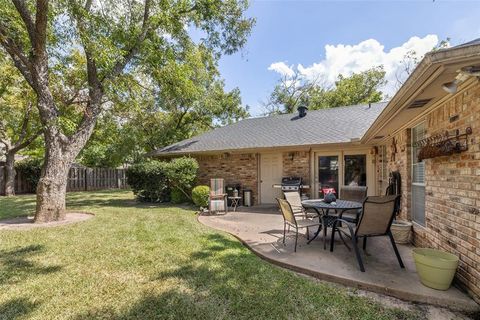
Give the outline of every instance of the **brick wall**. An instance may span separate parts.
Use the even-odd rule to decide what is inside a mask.
[[[419,246],[425,246],[439,249],[459,255],[460,263],[456,278],[456,282],[465,288],[476,300],[480,301],[480,155],[480,84],[475,86],[456,95],[427,115],[425,119],[427,136],[431,136],[445,131],[458,129],[463,132],[467,126],[472,127],[473,133],[469,138],[469,150],[458,154],[425,160],[426,194],[425,212],[426,224],[425,228],[414,225],[414,245]],[[399,169],[402,175],[403,204],[402,217],[409,217],[410,200],[411,196],[410,183],[410,168],[411,154],[409,130],[405,130],[398,135],[397,153],[393,162],[389,157],[389,169]],[[389,155],[392,149],[387,145]]]
[[[246,154],[225,154],[209,156],[195,156],[199,164],[199,174],[198,178],[200,184],[210,185],[210,178],[224,178],[226,184],[241,184],[243,189],[247,188],[252,190],[254,204],[258,204],[258,183],[257,174],[258,176],[257,154],[250,153]]]
[[[297,177],[301,177],[304,184],[308,185],[310,182],[310,153],[306,151],[299,151],[295,152],[287,152],[283,153],[283,172],[282,176],[286,177],[289,176]],[[308,194],[310,194],[309,189],[306,189],[301,192]]]

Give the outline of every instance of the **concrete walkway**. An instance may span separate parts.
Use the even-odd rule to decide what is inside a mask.
[[[406,268],[401,270],[387,236],[368,239],[367,253],[363,255],[366,272],[360,272],[353,251],[349,251],[338,238],[336,241],[334,251],[324,250],[322,234],[308,246],[305,236],[299,235],[297,252],[293,252],[294,242],[294,235],[293,231],[288,237],[286,246],[282,245],[283,225],[283,220],[280,214],[264,208],[253,212],[230,212],[226,215],[200,216],[199,221],[207,226],[230,233],[238,238],[255,253],[261,257],[275,264],[324,280],[392,296],[404,300],[430,304],[465,312],[474,312],[479,311],[479,306],[468,295],[453,287],[446,291],[439,291],[423,286],[417,276],[410,246],[400,245],[399,250]]]

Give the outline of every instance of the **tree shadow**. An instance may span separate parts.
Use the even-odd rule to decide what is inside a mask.
[[[36,262],[31,261],[32,257],[41,253],[44,252],[44,247],[40,245],[31,245],[23,247],[7,250],[0,250],[0,264],[1,268],[0,277],[0,284],[15,283],[20,281],[33,275],[42,275],[57,272],[61,269],[61,266],[44,266]]]
[[[31,312],[38,306],[38,302],[34,303],[24,298],[17,298],[5,302],[0,305],[0,319],[7,319],[11,320],[24,317]]]
[[[109,307],[93,309],[78,315],[76,319],[106,318],[119,320],[134,319],[290,319],[300,318],[311,319],[333,318],[346,319],[366,318],[375,319],[409,319],[409,315],[397,311],[393,312],[362,298],[351,296],[340,290],[325,284],[313,284],[308,280],[291,272],[272,266],[249,252],[241,243],[221,234],[212,233],[200,236],[198,240],[204,244],[203,248],[190,254],[173,264],[171,269],[163,271],[150,280],[162,288],[168,283],[168,289],[157,294],[152,290],[144,293],[144,297],[127,309],[119,311]]]
[[[187,204],[155,203],[143,202],[137,201],[132,194],[132,198],[126,199],[125,196],[125,192],[120,192],[117,190],[101,190],[103,191],[91,192],[77,192],[68,194],[67,199],[67,208],[71,210],[77,208],[86,208],[84,207],[93,208],[111,207],[126,208],[133,208],[141,210],[145,210],[157,208],[179,208],[189,210],[194,210],[194,206]]]
[[[30,215],[34,213],[35,207],[35,200],[34,196],[30,195],[17,195],[19,196],[10,197],[0,196],[0,219],[10,218],[14,217]]]

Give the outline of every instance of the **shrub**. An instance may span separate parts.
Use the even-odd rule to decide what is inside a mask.
[[[170,194],[170,201],[174,204],[178,204],[182,203],[189,202],[190,199],[188,198],[187,197],[183,192],[176,188],[172,188]]]
[[[30,192],[35,192],[41,175],[41,170],[43,163],[43,159],[30,158],[18,162],[15,164],[15,168],[18,174],[23,176],[29,185]]]
[[[196,179],[198,168],[198,164],[195,159],[184,157],[175,159],[169,162],[152,160],[146,161],[132,166],[127,169],[127,180],[137,198],[142,201],[155,202],[164,202],[172,200],[177,203],[189,201],[191,197],[191,190]]]
[[[180,157],[166,163],[166,175],[169,181],[170,186],[177,189],[184,194],[187,198],[191,199],[191,191],[194,185],[197,175],[198,168],[198,164],[196,160],[192,158],[184,157]]]
[[[192,191],[192,199],[195,205],[199,206],[200,207],[207,207],[208,205],[208,201],[210,190],[209,186],[204,185],[200,185],[195,187]]]
[[[138,200],[149,202],[164,202],[169,200],[170,190],[167,177],[165,173],[165,162],[155,161],[148,161],[136,164],[129,167],[126,172],[127,180]]]

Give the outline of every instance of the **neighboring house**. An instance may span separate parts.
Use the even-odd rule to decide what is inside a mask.
[[[428,53],[393,98],[387,103],[309,111],[304,118],[294,114],[248,119],[172,145],[151,154],[157,157],[188,155],[198,159],[200,167],[199,182],[206,185],[211,177],[224,177],[227,184],[240,183],[242,187],[252,189],[255,204],[273,203],[281,190],[272,188],[284,176],[301,176],[309,188],[302,191],[312,198],[320,198],[322,186],[333,186],[338,190],[342,185],[353,184],[367,185],[371,194],[384,194],[390,172],[399,170],[402,180],[402,218],[414,221],[414,245],[439,248],[459,255],[461,260],[456,279],[479,301],[480,296],[480,82],[480,39],[455,47]],[[417,156],[422,148],[415,142],[447,132],[465,133],[467,126],[473,131],[467,136],[468,150],[447,156],[439,156],[419,161]]]

